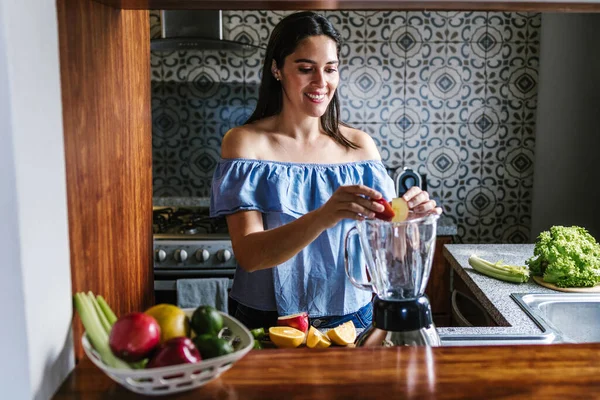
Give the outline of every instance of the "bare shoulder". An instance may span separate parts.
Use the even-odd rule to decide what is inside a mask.
[[[340,130],[343,135],[349,140],[358,145],[360,148],[354,151],[361,153],[356,155],[362,160],[380,160],[381,158],[380,154],[374,141],[370,135],[365,132],[355,128],[343,126],[340,126]]]
[[[257,158],[257,151],[260,147],[262,138],[265,135],[261,135],[257,130],[256,127],[251,124],[237,127],[231,129],[224,135],[221,146],[221,158],[248,158],[252,159]]]

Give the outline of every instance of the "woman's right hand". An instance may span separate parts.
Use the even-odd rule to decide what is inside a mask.
[[[348,186],[342,186],[335,191],[331,197],[323,206],[316,210],[319,214],[319,221],[324,224],[326,229],[334,226],[341,220],[346,218],[357,220],[362,220],[365,218],[373,218],[377,212],[381,212],[385,209],[381,204],[374,202],[382,197],[381,193],[373,189],[363,185],[352,185]]]

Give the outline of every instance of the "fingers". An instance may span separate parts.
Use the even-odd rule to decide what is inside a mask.
[[[353,212],[361,213],[371,218],[373,217],[375,213],[384,211],[384,206],[373,201],[373,199],[379,199],[382,197],[380,192],[363,185],[353,185],[351,186],[346,186],[340,187],[335,195],[337,201],[343,203],[343,208]]]
[[[351,185],[347,186],[344,186],[339,189],[344,190],[349,193],[357,195],[363,195],[376,200],[382,198],[381,193],[371,188],[364,185]]]
[[[354,196],[354,198],[348,201],[341,203],[343,209],[351,212],[363,214],[365,216],[372,218],[374,217],[376,212],[383,212],[383,206],[379,204],[363,198],[358,196]],[[381,209],[378,208],[381,207]]]
[[[430,201],[428,192],[424,191],[421,191],[409,201],[408,202],[409,208],[414,209],[419,206]]]
[[[410,202],[413,198],[421,193],[426,193],[428,192],[423,192],[418,186],[414,186],[410,188],[402,195],[402,198],[408,202]]]
[[[438,207],[436,201],[429,198],[429,193],[420,189],[419,187],[413,186],[405,193],[402,197],[408,202],[409,208],[415,212],[420,213],[433,212],[438,215],[442,213],[442,209]]]
[[[437,205],[435,201],[434,200],[430,200],[428,201],[420,204],[412,209],[414,212],[419,213],[426,213],[435,209],[438,208],[441,210],[441,208],[437,207]]]

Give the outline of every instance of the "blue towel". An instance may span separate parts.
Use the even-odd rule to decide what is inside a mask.
[[[203,278],[201,279],[183,279],[177,280],[177,305],[181,308],[195,308],[201,305],[207,305],[215,307],[217,310],[228,313],[228,294],[229,278]]]

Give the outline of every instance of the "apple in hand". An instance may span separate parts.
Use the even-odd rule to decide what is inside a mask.
[[[395,215],[395,213],[390,203],[386,200],[382,198],[381,199],[373,200],[373,201],[378,203],[384,206],[384,211],[375,213],[375,218],[381,219],[387,221],[391,221],[392,219]]]
[[[170,339],[160,345],[154,355],[148,363],[146,368],[151,368],[162,367],[181,364],[196,363],[201,361],[201,355],[192,341],[192,340],[186,337],[176,337],[171,339]]]
[[[277,326],[286,326],[294,328],[306,333],[309,327],[308,314],[309,313],[303,312],[300,313],[278,317]]]
[[[134,312],[121,317],[114,323],[109,336],[109,346],[113,353],[119,358],[128,362],[136,362],[148,357],[153,350],[158,346],[160,339],[160,328],[156,320],[152,317],[146,314],[138,312]]]

